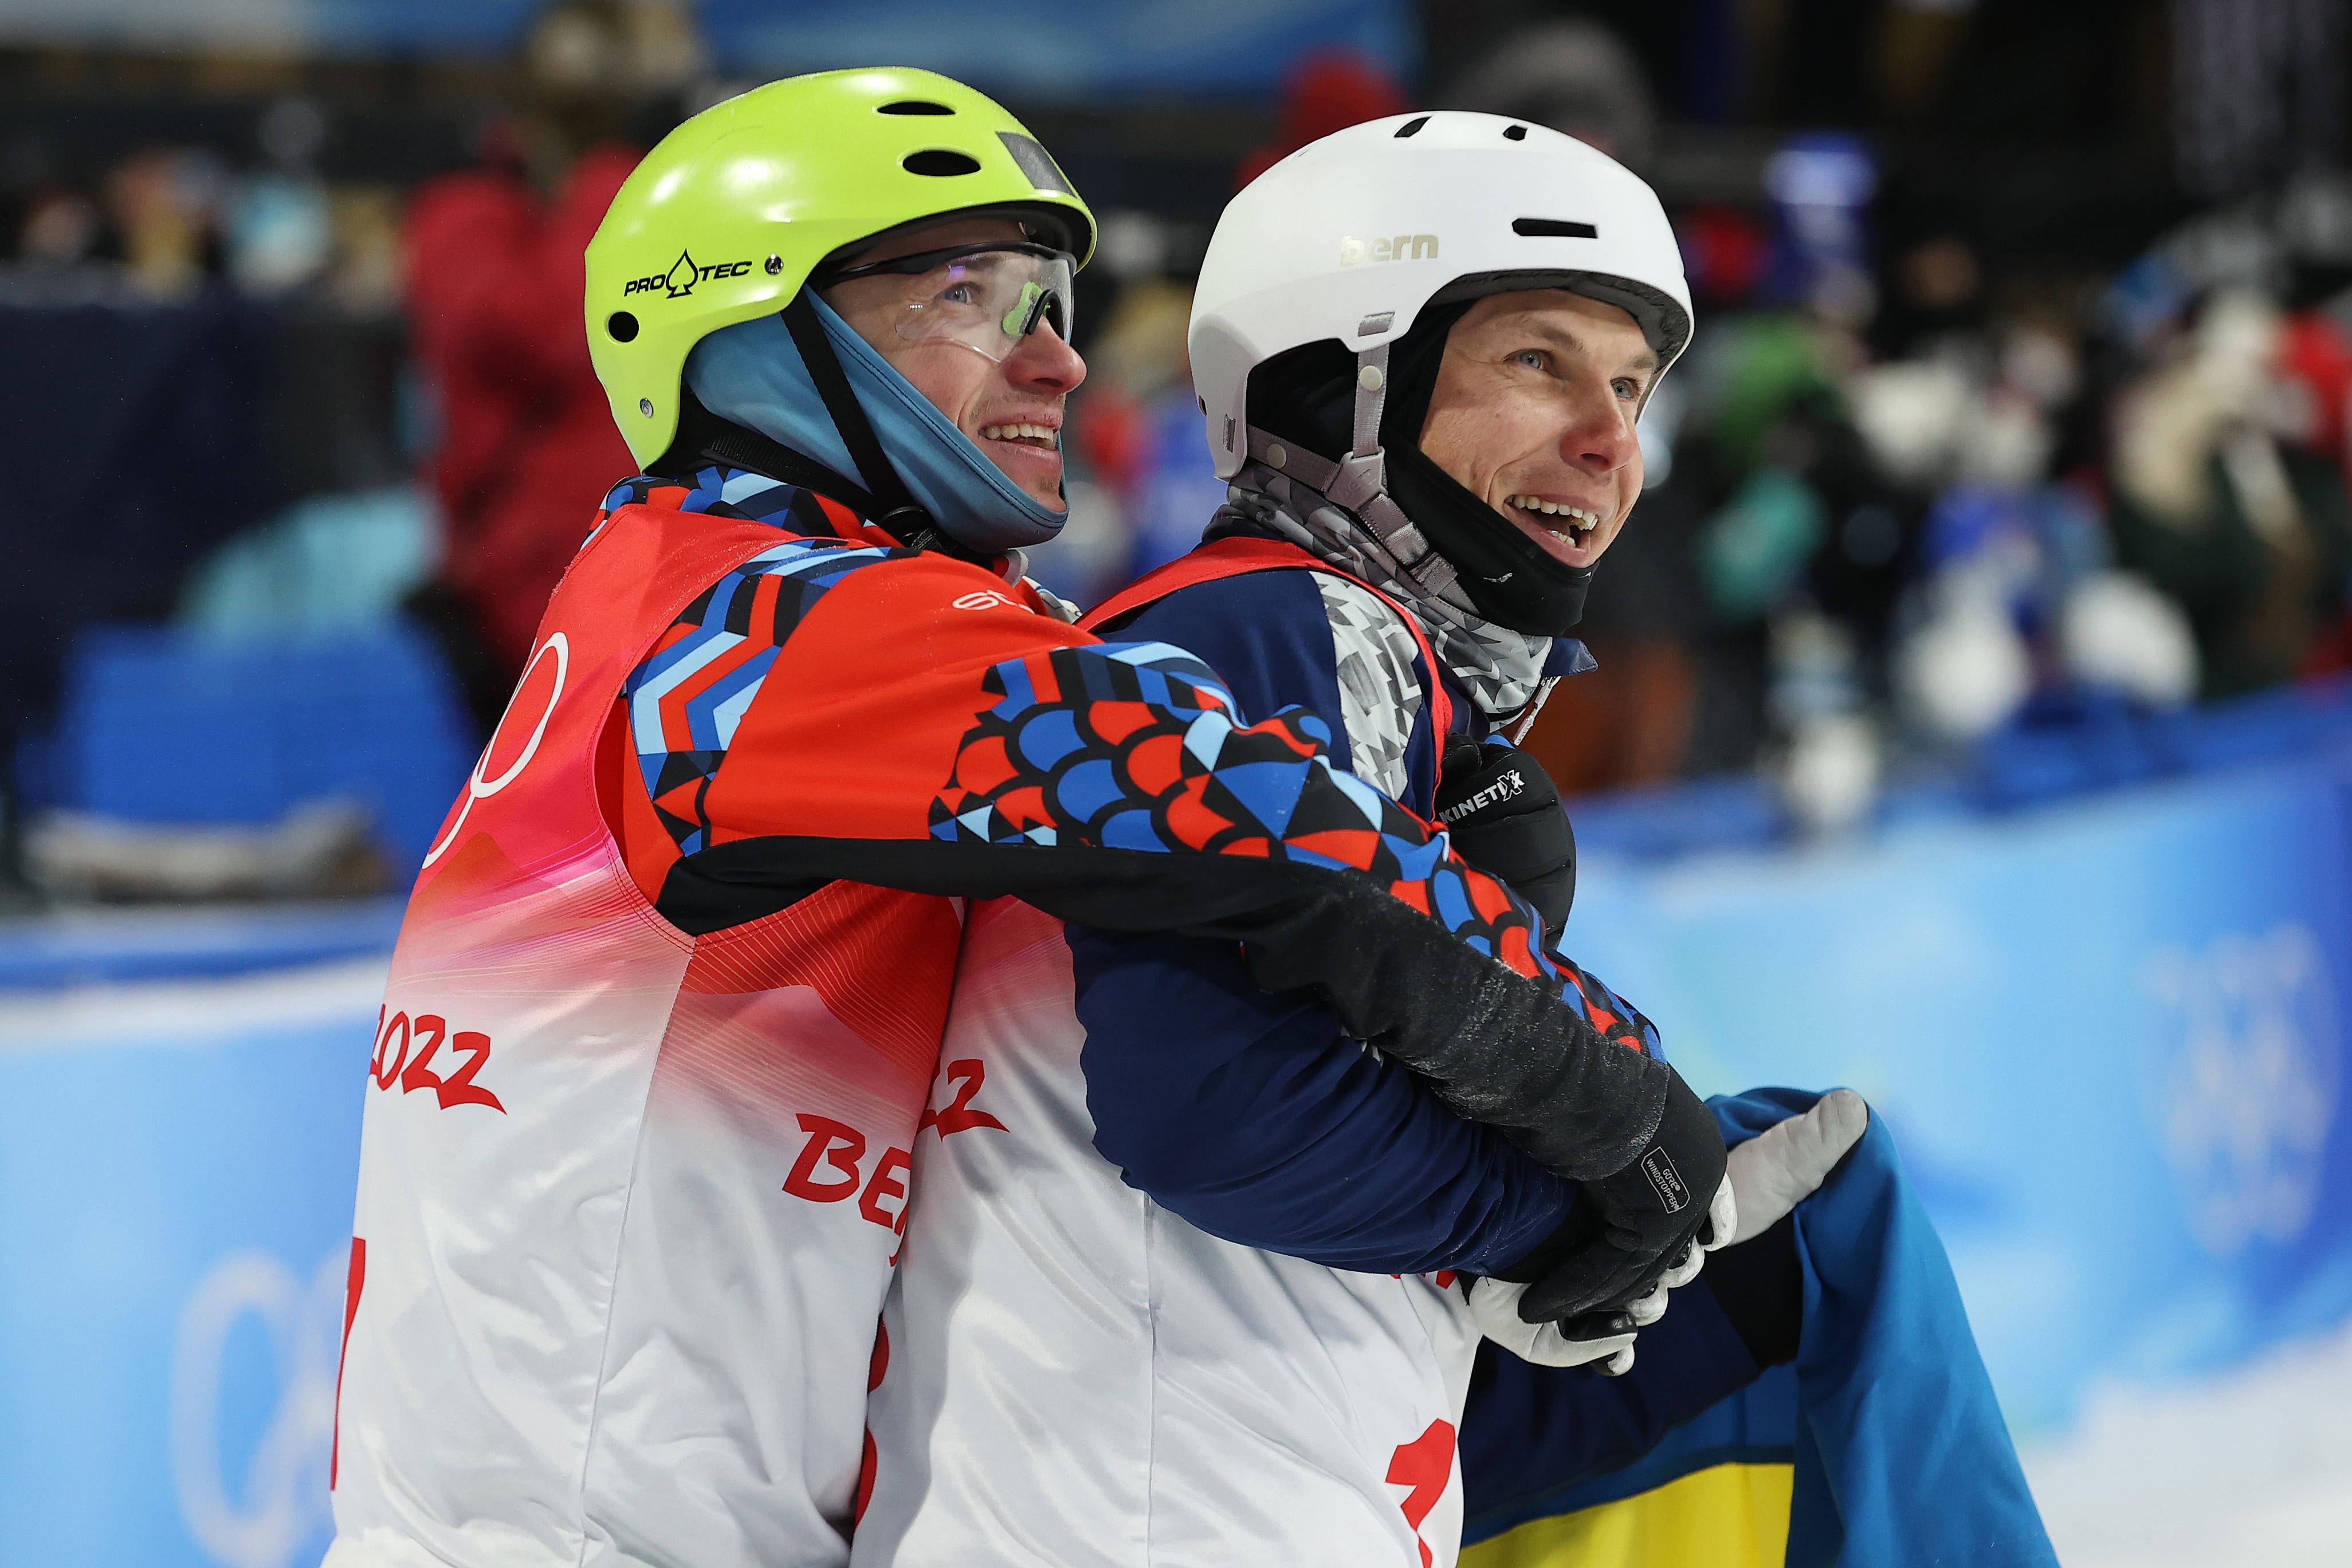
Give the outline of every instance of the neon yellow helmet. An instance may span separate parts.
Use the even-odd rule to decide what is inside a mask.
[[[677,428],[684,364],[692,347],[709,333],[782,308],[827,255],[886,231],[952,214],[1000,211],[1056,231],[1053,237],[1084,263],[1095,245],[1094,217],[1043,147],[1003,109],[974,89],[932,72],[902,67],[824,72],[774,82],[716,105],[678,126],[647,155],[619,190],[586,251],[585,321],[593,361],[620,431],[639,465],[650,465],[667,449]]]

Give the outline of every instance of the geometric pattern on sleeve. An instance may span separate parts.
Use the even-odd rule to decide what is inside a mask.
[[[1665,1060],[1659,1033],[1651,1021],[1601,980],[1555,950],[1549,956],[1566,982],[1562,991],[1563,999],[1579,1008],[1591,1026],[1603,1038],[1642,1051],[1655,1060]]]
[[[632,503],[761,522],[795,536],[744,561],[714,582],[683,612],[623,685],[634,747],[654,809],[683,856],[709,847],[710,824],[706,807],[712,779],[728,755],[739,723],[757,697],[782,643],[823,593],[854,570],[912,552],[845,541],[861,524],[853,512],[814,492],[757,475],[712,466],[698,472],[692,486],[643,476],[625,482],[606,502],[605,514]]]
[[[941,841],[1212,852],[1368,873],[1388,884],[1391,894],[1439,923],[1465,944],[1528,977],[1549,972],[1534,915],[1494,879],[1468,874],[1444,834],[1328,760],[1328,729],[1316,715],[1295,706],[1250,727],[1208,668],[1181,650],[1156,642],[1058,648],[996,664],[985,685],[999,700],[961,739],[950,779],[929,808],[931,836]]]

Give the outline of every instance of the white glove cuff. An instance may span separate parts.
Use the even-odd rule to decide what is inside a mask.
[[[1482,1278],[1473,1282],[1468,1298],[1475,1321],[1485,1336],[1531,1364],[1561,1367],[1575,1366],[1606,1359],[1613,1364],[1602,1369],[1615,1375],[1632,1365],[1633,1333],[1587,1339],[1570,1339],[1555,1322],[1530,1324],[1520,1319],[1518,1308],[1528,1285]],[[1653,1291],[1659,1299],[1657,1312],[1664,1312],[1664,1291]]]

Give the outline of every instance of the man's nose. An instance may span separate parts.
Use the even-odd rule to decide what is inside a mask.
[[[1008,382],[1020,389],[1045,395],[1061,395],[1075,390],[1084,380],[1087,371],[1084,361],[1059,335],[1050,322],[1043,321],[1032,331],[1023,337],[1002,365]]]
[[[1561,457],[1573,466],[1596,475],[1612,473],[1632,462],[1639,450],[1633,409],[1605,387],[1594,397],[1581,399],[1560,444]]]

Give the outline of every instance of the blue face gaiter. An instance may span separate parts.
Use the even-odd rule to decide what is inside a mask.
[[[810,300],[864,413],[908,492],[952,539],[971,549],[990,553],[1045,542],[1057,534],[1068,514],[1042,505],[1017,486],[943,413],[853,330],[821,298]],[[697,342],[688,359],[684,379],[697,399],[713,414],[766,436],[870,490],[875,486],[855,464],[785,324],[772,314],[723,329]]]

